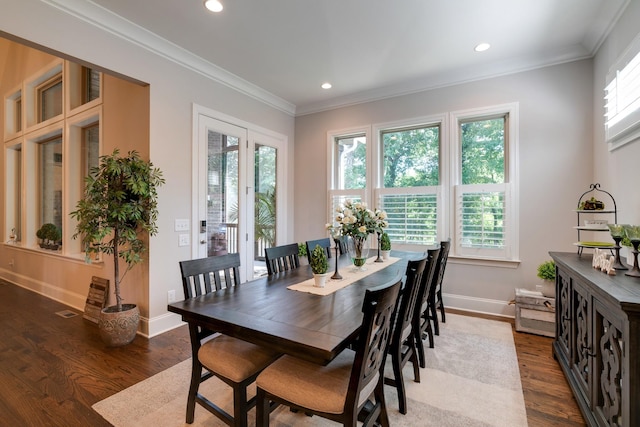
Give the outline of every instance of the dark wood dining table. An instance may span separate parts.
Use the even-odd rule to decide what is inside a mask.
[[[400,260],[351,284],[329,295],[323,296],[287,289],[291,285],[305,281],[313,276],[308,265],[289,271],[255,279],[237,286],[167,305],[169,311],[181,315],[183,321],[263,346],[316,363],[327,364],[349,345],[358,332],[363,317],[361,309],[366,289],[385,283],[405,273],[408,260],[420,258],[424,254],[417,252],[392,252]],[[353,268],[347,256],[340,256],[339,269]],[[331,258],[329,265],[333,268],[335,258]]]

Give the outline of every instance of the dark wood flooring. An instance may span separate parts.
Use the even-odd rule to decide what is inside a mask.
[[[100,340],[96,325],[82,318],[82,313],[70,318],[60,317],[57,312],[69,310],[67,306],[16,286],[0,281],[0,396],[0,424],[10,426],[110,426],[90,408],[95,403],[190,357],[188,329],[184,326],[148,340],[138,336],[131,345],[121,348],[106,348]],[[584,422],[558,364],[551,355],[551,339],[534,335],[513,332],[518,355],[529,426],[585,426]]]

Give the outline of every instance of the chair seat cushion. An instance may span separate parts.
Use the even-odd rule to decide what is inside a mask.
[[[326,367],[286,355],[281,357],[264,370],[256,379],[257,386],[270,393],[296,405],[316,411],[337,414],[343,413],[355,353],[350,350],[344,350],[331,362]]]
[[[215,374],[226,378],[238,383],[260,372],[280,355],[251,343],[225,335],[220,335],[203,344],[198,351],[198,357],[202,365],[207,369]]]

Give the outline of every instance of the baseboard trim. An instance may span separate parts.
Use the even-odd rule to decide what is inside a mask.
[[[478,313],[498,316],[511,318],[515,318],[515,306],[508,301],[479,298],[460,295],[450,294],[443,293],[443,300],[445,308],[449,308]]]

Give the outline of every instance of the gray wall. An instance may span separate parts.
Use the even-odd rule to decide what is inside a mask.
[[[603,100],[606,75],[608,71],[636,37],[640,35],[640,1],[632,0],[615,27],[600,48],[594,60],[594,68],[593,131],[594,137],[593,154],[594,160],[593,167],[595,176],[594,181],[600,182],[602,186],[610,189],[616,200],[618,207],[618,222],[640,225],[640,191],[638,187],[638,173],[640,162],[640,141],[636,141],[623,146],[613,151],[609,152],[604,133],[604,113]]]
[[[592,60],[585,60],[464,84],[304,116],[296,118],[295,189],[295,235],[298,241],[324,235],[326,200],[327,131],[336,130],[454,111],[515,102],[519,103],[520,247],[521,262],[516,268],[467,262],[450,257],[445,282],[445,302],[450,306],[498,314],[513,315],[514,308],[507,303],[515,297],[515,288],[535,289],[540,280],[536,276],[537,265],[548,258],[548,251],[575,251],[576,232],[573,228],[576,218],[573,212],[579,196],[592,182]]]
[[[146,83],[150,84],[150,156],[153,163],[163,171],[167,183],[159,190],[159,233],[150,241],[149,266],[149,301],[139,301],[144,318],[142,324],[143,333],[153,335],[180,324],[180,317],[166,312],[168,290],[175,289],[182,294],[178,261],[192,258],[191,247],[178,247],[178,234],[174,230],[174,220],[178,218],[192,218],[192,211],[195,207],[191,198],[191,187],[193,172],[191,167],[192,125],[192,109],[194,103],[287,136],[291,153],[293,149],[294,117],[239,92],[124,39],[109,31],[102,30],[40,1],[34,0],[22,0],[11,2],[3,2],[0,17],[0,30],[56,51]],[[58,298],[69,304],[87,298],[83,295],[68,295]],[[73,272],[78,263],[69,261],[66,271]],[[287,193],[293,193],[293,184],[288,184]],[[289,225],[288,236],[292,235],[293,226]],[[292,169],[288,183],[293,183]]]

